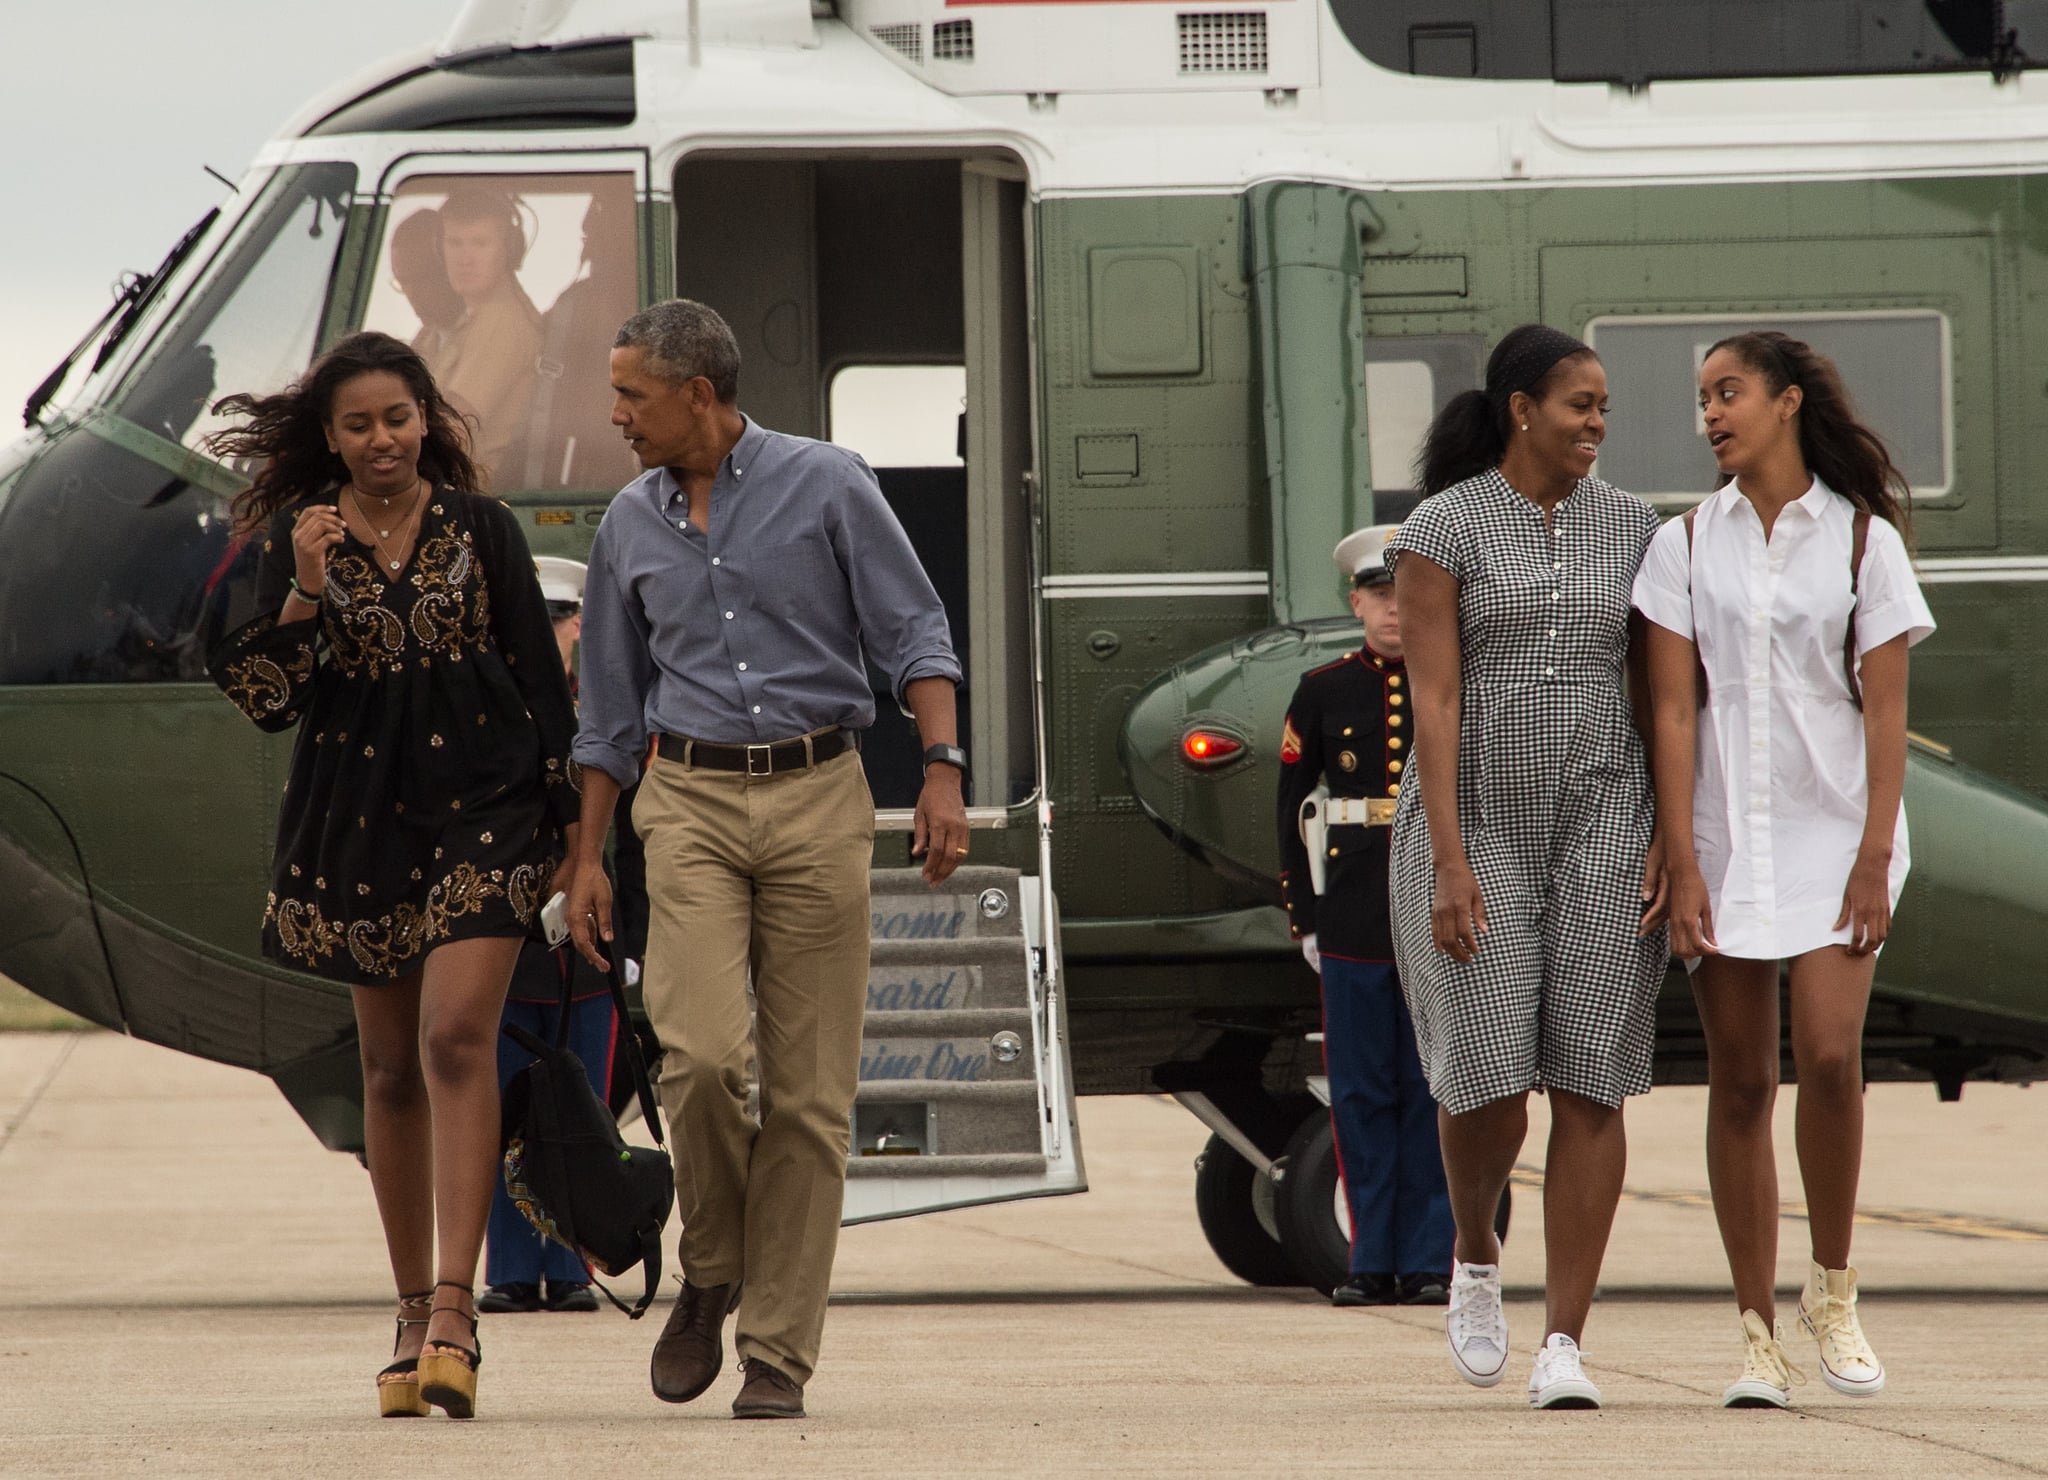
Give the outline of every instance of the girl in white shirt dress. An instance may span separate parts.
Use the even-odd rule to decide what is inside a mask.
[[[1672,954],[1687,958],[1709,1051],[1708,1172],[1746,1335],[1745,1374],[1723,1396],[1727,1406],[1786,1406],[1792,1380],[1773,1322],[1779,1200],[1770,1122],[1779,1073],[1779,962],[1789,960],[1793,1049],[1799,1087],[1796,1144],[1810,1215],[1812,1261],[1798,1322],[1818,1343],[1823,1380],[1840,1393],[1868,1396],[1883,1388],[1884,1370],[1861,1332],[1849,1254],[1862,1142],[1861,1034],[1877,958],[1909,867],[1907,825],[1901,804],[1906,752],[1907,649],[1935,626],[1913,574],[1906,538],[1906,485],[1878,438],[1856,419],[1834,364],[1800,341],[1765,331],[1728,338],[1710,349],[1699,376],[1705,431],[1726,483],[1687,517],[1661,529],[1635,582],[1634,603],[1649,621],[1656,793],[1667,849]]]

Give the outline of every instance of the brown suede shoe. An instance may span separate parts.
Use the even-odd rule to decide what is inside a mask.
[[[736,1419],[789,1419],[806,1417],[803,1401],[803,1386],[765,1360],[749,1358],[740,1363],[745,1381],[733,1404],[733,1414]]]
[[[722,1330],[726,1316],[740,1304],[741,1282],[708,1287],[696,1287],[685,1279],[669,1318],[654,1347],[649,1367],[653,1393],[664,1402],[686,1403],[703,1394],[717,1378],[723,1362]]]

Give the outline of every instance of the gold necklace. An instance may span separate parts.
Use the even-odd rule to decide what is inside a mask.
[[[403,560],[392,555],[383,542],[391,534],[390,530],[377,531],[375,520],[371,520],[364,505],[362,494],[351,484],[348,490],[354,494],[359,514],[371,530],[377,553],[395,576],[403,569]],[[414,491],[416,496],[405,519],[400,522],[399,529],[401,546],[408,536],[409,528],[424,506],[424,495],[417,483]]]

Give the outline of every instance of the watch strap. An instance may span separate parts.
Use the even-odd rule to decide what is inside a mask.
[[[968,771],[968,756],[964,749],[957,746],[942,743],[930,746],[923,752],[922,763],[927,767],[935,763],[951,765],[960,771],[964,776]]]

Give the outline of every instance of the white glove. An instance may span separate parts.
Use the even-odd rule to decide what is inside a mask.
[[[1299,942],[1304,959],[1311,968],[1320,974],[1320,954],[1315,932],[1302,936]]]

